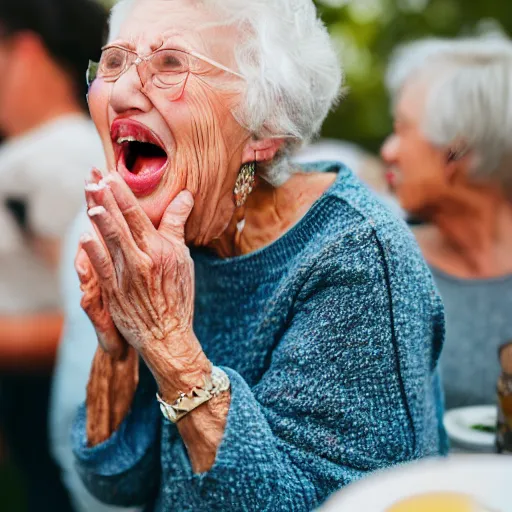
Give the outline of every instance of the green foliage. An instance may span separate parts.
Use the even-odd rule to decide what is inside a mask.
[[[375,152],[391,129],[389,103],[383,83],[384,76],[389,56],[397,45],[415,39],[427,37],[450,37],[475,35],[502,29],[507,34],[512,33],[512,2],[504,0],[351,0],[344,7],[328,7],[336,1],[318,0],[317,5],[320,13],[337,45],[345,71],[348,93],[345,98],[331,114],[324,125],[323,136],[353,141]]]

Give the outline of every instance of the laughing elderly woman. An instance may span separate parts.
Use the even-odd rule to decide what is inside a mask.
[[[86,188],[90,216],[99,236],[84,235],[76,262],[84,293],[83,305],[95,326],[100,344],[91,373],[86,406],[79,411],[73,436],[81,476],[93,494],[109,504],[146,506],[146,510],[311,510],[336,490],[371,471],[408,460],[444,452],[445,436],[439,421],[442,410],[437,374],[437,361],[443,340],[443,312],[431,278],[405,226],[388,214],[342,164],[321,164],[302,170],[289,165],[289,155],[317,131],[337,95],[340,79],[336,56],[310,0],[138,0],[120,3],[113,13],[110,42],[105,48],[89,92],[90,109],[104,143],[111,173],[104,180],[96,171]]]

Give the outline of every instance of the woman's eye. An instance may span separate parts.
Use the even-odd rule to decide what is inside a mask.
[[[111,71],[116,70],[122,67],[124,61],[123,56],[120,51],[114,51],[109,51],[102,56],[102,68],[107,71]]]
[[[117,56],[111,56],[113,57],[109,57],[106,63],[106,66],[111,69],[116,68],[120,66],[122,62],[120,58]]]
[[[165,72],[181,72],[186,70],[186,59],[175,52],[171,51],[164,51],[156,58],[156,64],[159,70]]]

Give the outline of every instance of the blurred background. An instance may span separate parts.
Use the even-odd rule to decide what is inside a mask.
[[[377,155],[384,140],[392,130],[389,99],[384,84],[384,76],[390,55],[397,45],[423,37],[446,37],[469,36],[503,37],[512,35],[512,3],[502,0],[351,0],[317,0],[316,4],[322,18],[327,25],[338,49],[346,75],[346,89],[344,99],[330,115],[324,126],[322,136],[329,139],[337,139],[353,143]],[[16,469],[3,454],[0,444],[0,511],[22,512],[27,509],[23,482]],[[105,0],[101,3],[108,7],[115,2]]]
[[[512,34],[512,3],[500,0],[356,0],[347,2],[340,0],[324,0],[315,2],[323,19],[326,23],[339,50],[346,75],[347,90],[346,97],[324,125],[324,136],[351,141],[377,153],[383,140],[391,130],[389,102],[383,82],[384,75],[389,56],[397,45],[412,40],[425,37],[447,37],[481,35],[492,37]]]

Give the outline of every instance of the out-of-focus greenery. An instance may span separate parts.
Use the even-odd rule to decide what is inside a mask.
[[[324,124],[323,136],[351,140],[373,151],[377,150],[383,139],[391,129],[389,103],[383,82],[389,56],[397,45],[413,39],[428,37],[448,37],[478,35],[500,32],[512,34],[512,2],[508,0],[350,0],[344,7],[336,7],[337,0],[317,0],[318,10],[326,23],[339,50],[346,75],[346,83],[349,89],[345,98]]]
[[[501,31],[512,35],[512,0],[315,0],[319,13],[327,25],[339,51],[346,76],[347,91],[344,99],[325,122],[323,136],[353,141],[375,152],[391,128],[389,103],[383,83],[385,71],[390,54],[396,46],[409,40],[426,37],[450,37],[476,35]],[[111,6],[116,0],[99,0]]]

